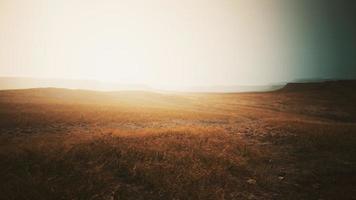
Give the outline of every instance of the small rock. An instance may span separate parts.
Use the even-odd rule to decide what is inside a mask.
[[[286,178],[282,176],[278,176],[278,179],[281,181],[285,179]]]
[[[252,185],[256,184],[256,180],[251,178],[247,180],[248,185],[249,184],[254,184]]]

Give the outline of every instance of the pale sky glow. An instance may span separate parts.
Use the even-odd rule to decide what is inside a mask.
[[[263,84],[291,79],[292,61],[288,34],[287,17],[282,0],[123,0],[0,0],[0,76],[23,76],[49,78],[92,79],[104,81],[111,81],[124,84],[143,84],[161,88],[216,85]]]

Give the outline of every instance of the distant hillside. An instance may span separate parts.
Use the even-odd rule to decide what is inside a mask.
[[[289,83],[279,90],[277,91],[282,92],[310,92],[317,91],[319,92],[324,91],[351,92],[356,89],[356,80],[334,80],[336,81],[331,81],[313,82],[293,83]]]
[[[150,88],[144,85],[127,85],[108,82],[97,81],[93,80],[84,80],[62,79],[43,79],[23,77],[0,77],[0,90],[26,89],[35,88],[63,88],[72,89],[95,90],[107,91],[130,90],[151,90]]]
[[[188,88],[184,91],[195,92],[211,92],[226,93],[245,92],[259,92],[272,91],[277,90],[283,87],[285,85],[234,85],[230,86],[210,86],[192,87]]]
[[[114,83],[91,80],[83,80],[61,79],[42,79],[22,77],[0,77],[0,90],[26,89],[39,88],[60,88],[75,89],[88,90],[111,91],[134,90],[156,91],[161,89],[158,88],[154,89],[144,85],[129,85]],[[188,92],[211,92],[224,93],[247,92],[254,92],[271,91],[276,90],[284,86],[282,85],[240,85],[222,86],[216,85],[218,86],[198,86],[183,88],[172,89],[173,91]]]
[[[186,92],[228,93],[245,92],[265,92],[269,91],[286,92],[297,92],[330,91],[345,92],[349,93],[356,89],[356,80],[325,80],[327,81],[307,82],[301,82],[289,83],[285,85],[280,84],[278,85],[242,85],[220,86],[219,85],[213,86],[198,86],[180,89],[175,90],[177,91]],[[28,89],[33,88],[59,88],[76,89],[87,90],[110,91],[122,91],[126,90],[139,91],[158,91],[144,85],[126,85],[114,83],[91,80],[54,79],[42,79],[18,77],[0,77],[0,90]]]

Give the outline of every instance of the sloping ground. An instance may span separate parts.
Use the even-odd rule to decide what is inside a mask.
[[[290,83],[280,90],[276,91],[271,98],[275,98],[277,104],[279,104],[280,109],[290,112],[296,112],[308,115],[344,122],[356,122],[355,114],[356,112],[356,93],[354,92],[356,87],[356,81],[352,80],[344,80],[342,81],[329,81],[317,83]]]
[[[276,92],[262,93],[220,94],[177,94],[142,92],[101,92],[55,89],[43,89],[0,91],[0,195],[2,199],[353,199],[356,195],[356,124],[355,95],[351,90],[351,85],[342,83],[343,88],[334,82],[331,87],[319,86],[315,90],[309,87],[289,86]]]
[[[349,93],[353,91],[356,85],[356,80],[336,80],[334,81],[313,82],[309,83],[288,83],[286,86],[279,90],[279,92],[317,92],[315,93],[324,92],[332,92],[337,94],[338,93]]]

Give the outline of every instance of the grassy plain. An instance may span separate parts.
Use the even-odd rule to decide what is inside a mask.
[[[353,91],[356,82],[337,82],[317,85],[289,85],[280,91],[260,93],[219,94],[215,93],[159,93],[139,91],[113,92],[101,92],[59,89],[55,88],[0,91],[0,199],[177,199],[356,199],[356,95]]]

